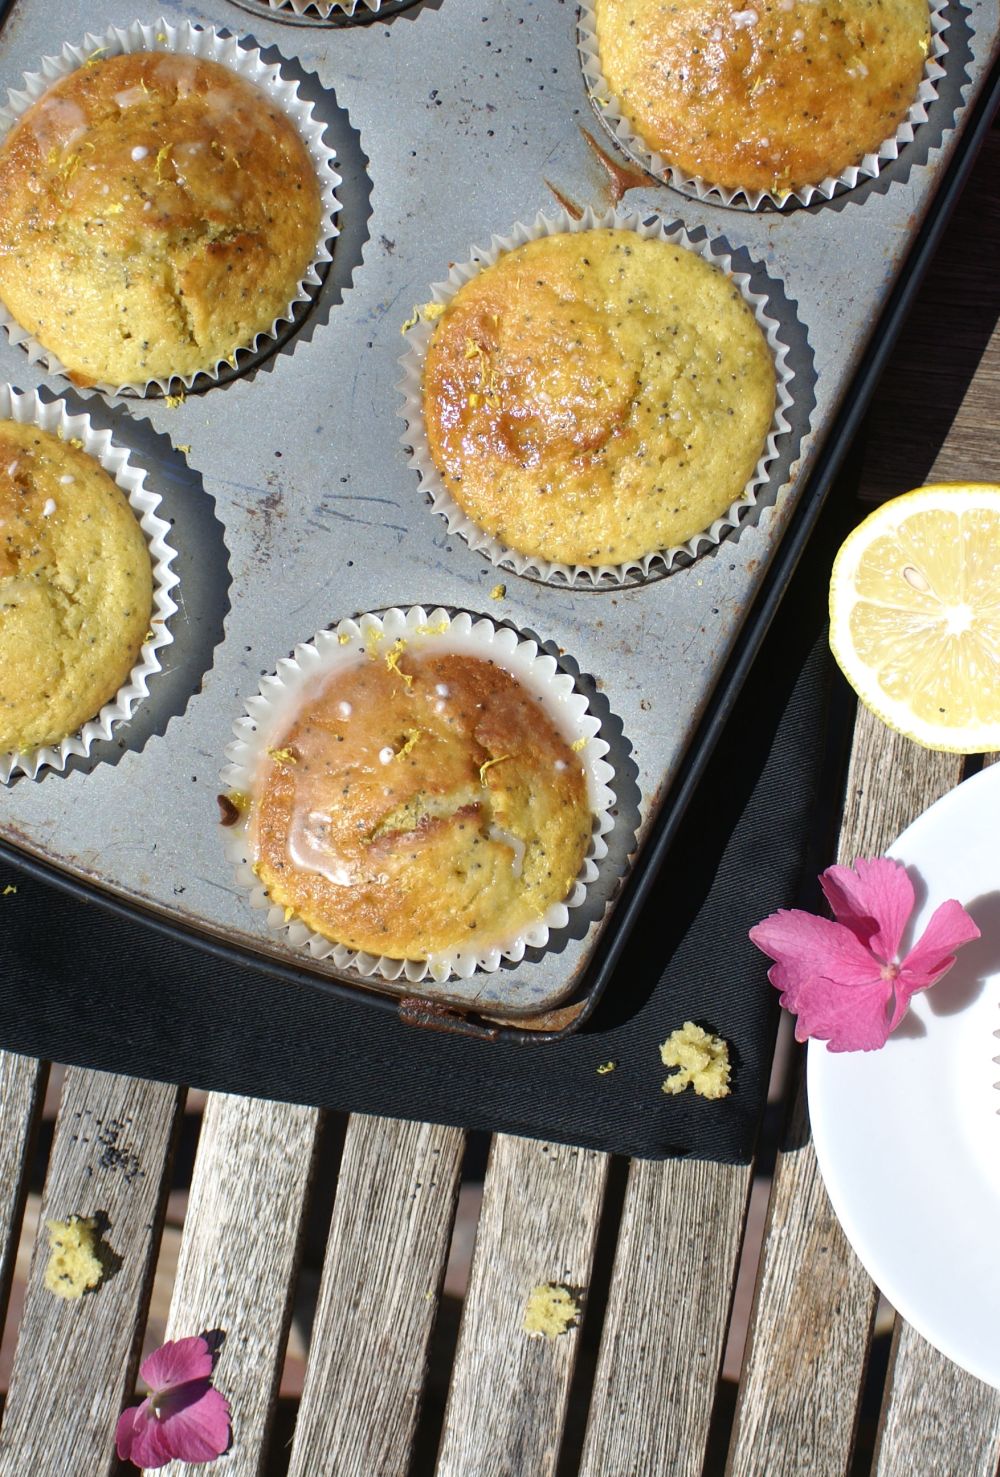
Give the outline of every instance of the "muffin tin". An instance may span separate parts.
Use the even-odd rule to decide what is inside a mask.
[[[899,304],[899,283],[964,162],[1000,46],[995,7],[987,0],[949,6],[945,71],[926,123],[877,177],[827,203],[782,212],[720,207],[646,181],[628,192],[627,206],[683,224],[693,238],[711,237],[769,298],[794,376],[788,422],[766,484],[736,532],[660,577],[613,589],[568,589],[498,570],[435,517],[399,442],[401,325],[471,248],[562,201],[604,212],[613,201],[612,178],[581,132],[610,149],[587,100],[572,6],[552,0],[441,0],[357,13],[367,24],[302,24],[309,17],[237,0],[199,0],[199,5],[72,3],[60,10],[58,32],[47,0],[12,0],[0,24],[0,82],[11,89],[48,54],[112,25],[190,20],[243,34],[311,100],[337,158],[340,233],[320,290],[277,342],[184,403],[76,392],[6,340],[0,342],[0,380],[62,398],[129,449],[170,521],[180,583],[168,657],[133,719],[61,773],[17,780],[0,792],[0,851],[56,880],[286,975],[336,989],[371,990],[373,983],[328,961],[299,959],[273,934],[234,881],[219,827],[216,793],[232,726],[263,675],[311,633],[357,613],[417,604],[487,615],[538,641],[577,682],[609,743],[617,805],[598,879],[547,950],[467,980],[377,983],[408,1020],[462,1028],[465,1016],[520,1022],[522,1039],[541,1039],[579,1022],[600,991],[698,770],[827,486],[849,420],[869,386],[880,315]]]

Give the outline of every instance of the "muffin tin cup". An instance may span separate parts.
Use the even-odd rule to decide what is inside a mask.
[[[765,445],[752,476],[727,511],[682,544],[656,550],[620,564],[581,565],[553,562],[511,549],[475,522],[452,498],[431,456],[421,402],[424,365],[434,326],[418,313],[406,332],[410,348],[399,360],[405,374],[398,386],[405,401],[399,412],[408,427],[401,439],[434,510],[445,518],[449,529],[500,568],[565,587],[614,589],[661,574],[719,544],[726,534],[738,528],[747,509],[754,506],[778,452],[778,439],[791,430],[786,412],[792,403],[791,383],[793,378],[778,318],[772,314],[767,294],[753,291],[749,274],[733,270],[731,253],[724,244],[712,239],[694,241],[683,226],[619,208],[600,213],[588,207],[578,220],[563,208],[556,216],[541,212],[531,224],[518,223],[507,236],[494,236],[488,248],[473,248],[470,260],[452,267],[447,280],[431,285],[431,302],[446,305],[462,286],[511,250],[547,235],[604,228],[631,229],[642,238],[674,243],[694,252],[729,278],[751,309],[772,353],[776,383],[775,410]]]
[[[609,745],[599,736],[599,723],[567,674],[560,671],[554,658],[539,651],[537,643],[487,618],[437,609],[429,613],[420,606],[346,619],[296,647],[291,657],[279,661],[275,675],[264,678],[258,694],[246,701],[246,715],[234,723],[235,740],[224,750],[229,761],[220,774],[226,791],[251,796],[268,749],[277,746],[308,691],[318,680],[367,660],[374,643],[384,642],[387,648],[401,637],[411,650],[459,653],[485,658],[511,673],[527,690],[539,698],[548,717],[570,744],[584,741],[579,751],[594,823],[588,851],[568,897],[549,907],[544,916],[489,949],[448,951],[422,960],[402,960],[356,951],[317,933],[273,903],[251,866],[252,842],[247,814],[225,831],[225,848],[253,908],[266,911],[269,927],[283,935],[291,948],[361,975],[412,985],[428,978],[438,982],[499,970],[502,961],[520,962],[527,949],[545,949],[552,935],[567,927],[570,910],[582,904],[607,852],[605,837],[612,827],[614,769],[605,760]]]
[[[277,340],[283,325],[294,322],[302,304],[310,302],[321,283],[320,269],[332,260],[331,242],[338,234],[335,216],[341,208],[335,192],[342,180],[334,168],[336,153],[323,141],[324,125],[313,116],[313,105],[300,98],[297,85],[282,77],[279,66],[265,63],[257,47],[243,48],[235,37],[187,21],[176,25],[162,18],[152,25],[136,22],[125,28],[115,26],[102,33],[87,33],[80,44],[65,44],[59,54],[42,58],[39,71],[25,74],[21,89],[9,89],[7,106],[0,108],[0,138],[56,82],[97,57],[145,51],[169,52],[221,63],[261,90],[286,113],[300,134],[315,167],[322,203],[322,221],[315,255],[284,312],[250,342],[239,347],[231,358],[221,358],[194,373],[113,385],[100,383],[90,387],[109,395],[124,393],[142,396],[190,388],[201,375],[216,381],[224,368],[239,367],[239,357],[253,355],[269,340]],[[12,342],[27,352],[29,362],[40,363],[52,374],[70,377],[70,372],[57,356],[22,328],[0,302],[0,322]]]
[[[75,440],[112,478],[125,495],[146,538],[152,563],[153,599],[150,632],[124,685],[81,729],[56,744],[16,753],[0,753],[0,784],[20,773],[35,779],[43,769],[63,770],[71,756],[87,757],[96,741],[110,739],[115,726],[128,720],[139,703],[148,695],[148,681],[161,669],[160,651],[174,640],[167,624],[178,608],[171,593],[179,582],[170,565],[177,555],[168,542],[171,526],[156,514],[162,499],[144,486],[145,473],[130,465],[128,452],[113,441],[110,431],[94,429],[87,414],[70,415],[61,399],[45,403],[35,391],[21,392],[8,385],[0,385],[0,419],[34,425],[67,441]]]
[[[578,21],[578,48],[586,87],[597,115],[617,146],[636,164],[654,178],[684,194],[709,203],[757,209],[765,203],[779,209],[826,200],[843,191],[854,189],[862,180],[877,177],[885,164],[897,159],[902,148],[913,141],[915,130],[928,119],[928,108],[938,96],[937,81],[946,74],[942,63],[949,50],[943,34],[949,24],[946,14],[947,0],[934,0],[930,12],[930,44],[922,78],[913,102],[893,135],[885,140],[876,152],[864,155],[860,162],[816,184],[781,193],[745,188],[720,186],[698,176],[689,175],[648,146],[625,119],[600,67],[594,0],[582,0]]]

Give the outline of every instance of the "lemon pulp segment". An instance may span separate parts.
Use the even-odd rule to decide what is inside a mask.
[[[892,727],[924,746],[956,752],[982,752],[1000,746],[1000,486],[989,484],[944,484],[919,489],[883,505],[852,533],[837,554],[831,580],[831,645],[836,659],[863,702]]]

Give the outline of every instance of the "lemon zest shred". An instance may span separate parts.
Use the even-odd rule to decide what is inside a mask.
[[[184,404],[187,398],[185,392],[182,391],[175,395],[168,395],[164,397],[164,403],[168,408],[175,409]]]
[[[403,671],[399,665],[400,658],[408,645],[404,638],[398,638],[392,647],[385,655],[386,666],[389,671],[393,672],[401,678],[408,690],[412,688],[413,676]]]
[[[586,745],[589,739],[585,736],[581,736],[570,745],[571,750],[574,752],[580,752]]]
[[[606,1075],[611,1073],[617,1068],[617,1061],[610,1060],[598,1065],[596,1069],[598,1075]]]
[[[436,624],[421,624],[416,627],[416,633],[422,635],[435,635],[442,634],[448,630],[450,622],[444,618]]]
[[[416,305],[411,316],[403,324],[400,331],[404,335],[420,322],[431,323],[436,322],[446,311],[447,304],[432,302]]]
[[[395,755],[396,760],[402,759],[410,753],[418,741],[423,731],[420,729],[407,730],[407,737],[405,742]]]
[[[17,893],[17,886],[12,884],[7,884],[3,889],[2,896],[6,897]]]
[[[191,453],[192,447],[190,443],[179,443],[177,446],[177,450],[187,455]]]
[[[486,786],[486,773],[494,766],[509,760],[513,756],[506,754],[488,760],[480,766],[479,773],[481,785]]]
[[[340,632],[338,635],[338,640],[339,644],[344,645],[349,644],[351,637],[347,632]]]
[[[288,765],[296,764],[299,760],[291,748],[286,748],[267,749],[268,756],[281,765],[290,764]]]

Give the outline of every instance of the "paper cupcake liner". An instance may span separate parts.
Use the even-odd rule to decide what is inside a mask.
[[[633,130],[621,113],[616,99],[602,73],[599,57],[593,0],[582,0],[578,21],[578,47],[586,87],[598,118],[617,146],[637,165],[658,180],[695,199],[728,206],[745,206],[755,210],[765,203],[780,209],[796,204],[806,205],[856,187],[861,180],[878,176],[884,164],[897,159],[902,148],[913,141],[915,129],[927,121],[929,105],[938,97],[937,82],[946,74],[942,61],[949,51],[943,35],[949,23],[945,13],[947,0],[934,0],[930,15],[930,44],[922,78],[915,97],[905,117],[892,136],[884,141],[876,152],[864,155],[860,162],[814,185],[805,185],[786,193],[720,186],[698,176],[689,175],[648,146]]]
[[[340,13],[351,18],[361,8],[373,15],[382,9],[382,0],[265,0],[269,9],[278,14],[291,12],[298,16],[317,16],[325,20],[335,13]]]
[[[777,439],[791,430],[786,413],[792,402],[788,347],[781,341],[779,320],[772,314],[767,294],[752,290],[750,274],[733,270],[731,251],[721,240],[694,241],[683,226],[619,208],[600,213],[588,207],[577,221],[565,208],[555,215],[540,213],[531,224],[517,223],[508,236],[493,235],[489,248],[473,248],[470,261],[452,267],[447,279],[430,287],[433,303],[448,303],[462,286],[510,251],[542,236],[602,228],[630,229],[643,238],[680,244],[726,274],[751,309],[771,351],[776,375],[775,411],[765,444],[752,477],[727,511],[685,542],[619,564],[581,565],[553,562],[509,548],[480,526],[454,501],[433,461],[427,439],[422,402],[423,366],[434,326],[420,318],[407,330],[408,350],[399,360],[404,372],[398,387],[405,400],[399,412],[408,427],[401,440],[435,511],[445,517],[449,529],[500,568],[562,586],[614,589],[671,570],[679,560],[696,558],[699,553],[718,544],[726,533],[738,527],[746,509],[754,506],[778,452]]]
[[[570,678],[549,655],[540,652],[537,643],[485,617],[414,607],[346,619],[296,647],[291,657],[279,661],[275,675],[264,678],[258,694],[246,702],[246,715],[234,723],[235,740],[224,750],[229,761],[219,776],[226,791],[251,794],[267,750],[275,746],[306,692],[318,677],[348,669],[369,656],[369,642],[380,637],[389,645],[403,637],[410,649],[456,652],[488,658],[517,678],[528,690],[539,697],[549,718],[568,741],[587,740],[580,752],[593,819],[592,836],[584,862],[569,895],[501,944],[483,950],[457,949],[422,960],[399,960],[353,950],[310,930],[300,919],[286,920],[284,909],[272,903],[251,865],[247,818],[225,831],[226,852],[255,910],[266,910],[269,927],[284,935],[292,948],[370,978],[417,983],[425,979],[470,978],[476,971],[495,972],[504,960],[519,962],[528,948],[545,949],[551,934],[567,926],[570,909],[580,906],[598,873],[598,864],[607,854],[606,834],[612,829],[613,769],[605,760],[609,745],[598,736],[600,726]]]
[[[77,439],[124,492],[146,538],[153,567],[153,598],[150,632],[127,679],[115,695],[82,728],[59,743],[17,753],[0,753],[0,783],[6,783],[19,772],[33,779],[45,768],[62,771],[71,755],[87,757],[95,741],[109,739],[115,726],[128,719],[148,691],[148,679],[161,669],[159,651],[174,640],[167,623],[178,608],[171,594],[179,579],[170,566],[177,555],[168,542],[171,526],[156,514],[162,499],[144,486],[145,473],[129,464],[129,451],[114,443],[110,431],[94,429],[87,414],[70,415],[62,401],[43,402],[36,391],[22,392],[8,385],[0,385],[0,419],[32,424],[67,441]]]
[[[286,113],[299,132],[316,169],[322,204],[321,228],[315,255],[284,312],[250,342],[236,350],[237,363],[257,353],[261,344],[278,338],[282,325],[294,322],[301,304],[309,302],[321,283],[320,268],[333,259],[328,243],[339,234],[334,218],[341,207],[335,192],[342,179],[334,170],[335,152],[323,140],[324,125],[313,116],[313,105],[300,98],[297,85],[282,77],[279,66],[265,64],[257,47],[243,48],[235,37],[186,21],[176,25],[162,18],[152,25],[134,22],[126,28],[114,26],[102,33],[87,33],[80,44],[65,44],[60,54],[42,57],[39,71],[25,74],[21,89],[9,89],[7,105],[0,108],[0,138],[56,81],[78,69],[98,53],[102,57],[144,51],[166,51],[218,62],[259,88]],[[181,384],[188,390],[202,374],[217,382],[223,369],[233,368],[231,359],[220,357],[215,363],[193,373],[114,385],[100,383],[91,387],[105,394],[131,393],[145,396]],[[30,363],[42,363],[50,373],[70,377],[70,372],[56,356],[19,325],[0,302],[0,322],[12,342],[26,352]]]

